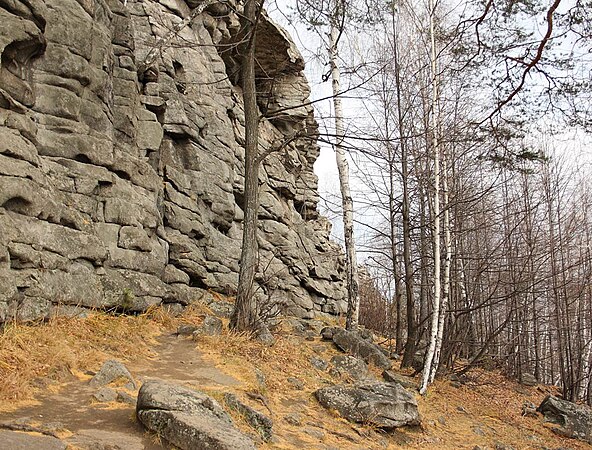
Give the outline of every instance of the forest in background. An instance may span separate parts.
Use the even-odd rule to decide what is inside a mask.
[[[355,214],[356,248],[365,265],[360,276],[360,323],[393,338],[406,367],[418,356],[431,363],[424,385],[439,371],[465,372],[474,367],[498,368],[514,378],[532,375],[541,382],[560,386],[565,399],[592,404],[592,298],[590,244],[590,154],[583,149],[588,142],[590,85],[590,7],[583,2],[493,1],[431,2],[359,2],[334,0],[267,6],[272,12],[298,24],[295,31],[304,43],[316,85],[331,79],[334,63],[339,65],[342,83],[337,95],[345,103],[342,130],[334,123],[339,113],[332,98],[317,106],[322,142],[346,149],[354,181],[351,187]],[[342,212],[339,196],[325,195],[326,211],[336,217]],[[332,59],[332,45],[339,58]],[[337,42],[331,32],[338,29]]]

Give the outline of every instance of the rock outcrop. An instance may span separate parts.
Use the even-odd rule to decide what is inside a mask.
[[[244,121],[236,45],[240,22],[234,1],[213,4],[173,36],[171,32],[202,2],[194,0],[63,0],[54,3],[38,0],[0,1],[0,58],[0,319],[39,320],[56,314],[77,315],[90,308],[142,311],[155,304],[185,305],[201,298],[209,290],[233,296],[236,289],[240,251],[244,172]],[[329,241],[330,222],[317,213],[317,180],[311,168],[319,153],[314,137],[318,130],[310,106],[303,106],[309,95],[302,59],[286,32],[264,16],[259,28],[257,46],[259,104],[261,111],[261,152],[281,146],[262,162],[261,179],[259,296],[281,304],[288,313],[308,319],[320,313],[339,313],[345,309],[343,261],[339,247]]]

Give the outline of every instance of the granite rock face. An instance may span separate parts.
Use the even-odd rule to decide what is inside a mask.
[[[57,3],[40,0],[0,1],[0,58],[0,321],[43,319],[55,314],[80,315],[88,308],[112,308],[133,312],[164,302],[179,307],[201,299],[209,290],[232,296],[236,289],[240,251],[244,174],[244,117],[235,42],[241,23],[233,1],[212,5],[169,40],[169,33],[201,3],[194,0],[115,0],[63,0]],[[281,303],[289,314],[310,319],[320,313],[336,314],[345,310],[343,260],[339,247],[329,240],[330,222],[317,213],[317,180],[311,168],[320,151],[313,138],[299,138],[266,158],[261,169],[260,248],[259,296]],[[264,16],[257,39],[259,105],[261,110],[261,152],[274,147],[301,130],[314,137],[317,127],[310,106],[301,106],[309,94],[301,57],[286,32]]]

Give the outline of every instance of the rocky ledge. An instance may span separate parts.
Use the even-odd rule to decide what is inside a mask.
[[[231,296],[235,294],[240,252],[244,176],[244,116],[238,76],[235,40],[240,29],[239,6],[230,1],[214,4],[175,34],[170,34],[201,2],[193,0],[77,0],[50,2],[39,0],[0,0],[0,56],[0,321],[42,319],[57,314],[84,314],[87,307],[140,312],[155,304],[167,303],[177,310],[213,291]],[[278,302],[289,314],[309,318],[322,313],[335,314],[345,309],[343,261],[339,247],[329,240],[330,223],[317,213],[317,180],[311,168],[320,151],[314,139],[317,128],[310,106],[302,106],[309,94],[302,58],[285,31],[264,16],[257,41],[259,107],[261,111],[261,151],[268,149],[301,131],[303,136],[266,158],[260,173],[261,200],[259,241],[261,250],[258,294],[262,301]]]

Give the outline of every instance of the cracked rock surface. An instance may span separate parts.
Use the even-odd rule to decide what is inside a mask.
[[[92,307],[136,313],[165,302],[173,310],[206,298],[211,291],[230,296],[235,295],[242,234],[244,169],[244,111],[236,68],[240,61],[234,46],[240,23],[233,1],[211,5],[149,59],[149,54],[200,2],[186,0],[89,0],[14,0],[0,3],[0,57],[0,322],[15,318],[22,321],[43,319],[54,315],[83,316]],[[260,267],[267,270],[257,276],[259,295],[280,303],[287,313],[308,319],[323,313],[334,314],[345,311],[343,258],[339,247],[329,240],[330,222],[318,214],[317,180],[312,167],[320,151],[314,139],[300,138],[264,159],[260,173]],[[260,130],[262,151],[299,132],[314,136],[318,129],[310,106],[301,106],[311,92],[303,74],[303,59],[286,32],[264,15],[257,40],[259,106],[262,116]]]

